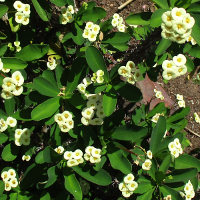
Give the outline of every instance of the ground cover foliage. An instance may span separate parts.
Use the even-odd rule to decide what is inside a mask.
[[[105,21],[106,13],[104,9],[96,6],[94,2],[83,3],[78,10],[73,0],[25,1],[1,0],[0,9],[1,24],[0,39],[0,74],[1,94],[0,117],[0,136],[1,162],[0,199],[4,200],[27,199],[57,200],[74,199],[133,199],[140,200],[193,199],[199,184],[197,176],[200,169],[200,160],[185,153],[183,149],[189,145],[184,129],[187,124],[186,117],[190,110],[185,104],[183,96],[176,94],[179,107],[174,113],[170,109],[170,101],[162,89],[151,81],[161,72],[165,83],[188,72],[193,73],[199,64],[200,29],[199,18],[200,4],[198,0],[179,1],[175,0],[154,0],[155,6],[155,12],[131,13],[125,20],[117,14]],[[136,64],[131,60],[123,64],[119,59],[114,66],[108,67],[111,62],[109,55],[118,52],[122,53],[129,49],[128,43],[133,37],[142,41],[155,32],[159,32],[159,37],[144,62]],[[123,101],[128,101],[135,109],[128,114],[123,107]],[[148,88],[153,94],[148,97]],[[199,117],[196,112],[194,117],[199,121]],[[152,107],[151,100],[155,102]],[[149,85],[154,85],[153,90]]]

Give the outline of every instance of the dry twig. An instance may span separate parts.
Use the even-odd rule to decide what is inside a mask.
[[[187,131],[200,138],[200,135],[199,135],[190,129],[186,127],[184,129]]]
[[[124,8],[126,6],[134,0],[129,0],[127,1],[120,6],[119,5],[118,10],[120,10]]]

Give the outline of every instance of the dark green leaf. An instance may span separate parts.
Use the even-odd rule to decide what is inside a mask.
[[[60,92],[56,85],[51,83],[51,82],[46,79],[41,77],[38,77],[34,79],[33,82],[33,88],[39,92],[40,94],[51,97],[55,97],[58,96],[59,92]]]
[[[155,51],[156,55],[160,55],[164,53],[170,46],[172,42],[169,40],[162,38],[162,39],[158,45]]]
[[[152,200],[152,194],[154,191],[154,189],[152,189],[150,190],[144,194],[143,194],[139,196],[138,196],[136,200]]]
[[[195,66],[192,60],[187,56],[186,55],[187,60],[186,64],[187,68],[187,70],[189,73],[193,71],[195,68]]]
[[[0,133],[0,145],[4,143],[8,140],[8,136],[3,133]]]
[[[16,57],[24,61],[31,61],[41,58],[48,53],[49,47],[48,45],[31,44],[26,46],[21,50],[21,51],[16,54]]]
[[[164,117],[162,116],[160,116],[158,121],[156,125],[156,127],[154,127],[151,137],[150,146],[150,150],[151,150],[153,155],[154,155],[158,152],[158,148],[160,144],[160,143],[162,140],[166,130],[166,121]]]
[[[5,57],[1,59],[3,60],[2,61],[4,65],[4,68],[13,69],[17,69],[15,70],[19,69],[23,69],[26,68],[28,64],[25,62],[17,58],[11,57]]]
[[[127,17],[126,19],[126,23],[130,25],[148,25],[150,24],[150,20],[151,14],[150,12],[144,12],[142,13],[132,14]]]
[[[53,115],[58,109],[60,105],[59,102],[60,98],[58,97],[53,97],[55,98],[51,98],[47,100],[40,104],[32,110],[31,115],[32,119],[38,121],[42,120],[43,119],[47,118]]]
[[[117,102],[117,97],[111,94],[110,96],[108,92],[107,94],[104,94],[103,97],[103,106],[104,112],[107,117],[111,115],[115,110]]]
[[[72,194],[76,200],[82,200],[83,196],[82,192],[81,187],[77,179],[76,178],[75,174],[67,174],[69,175],[64,175],[65,182],[65,186],[66,190]]]
[[[1,156],[3,160],[9,162],[15,160],[17,156],[19,149],[15,144],[11,143],[7,145],[6,145],[3,150]]]
[[[6,99],[4,103],[6,112],[8,115],[12,115],[14,113],[15,107],[15,99],[13,98],[9,99]]]
[[[36,11],[40,17],[43,21],[48,21],[49,20],[46,12],[41,6],[37,0],[32,0],[33,5]]]
[[[1,3],[0,8],[0,18],[2,18],[4,14],[8,11],[8,7],[6,5],[2,5]]]
[[[83,31],[75,22],[75,27],[74,25],[75,30],[76,31],[72,32],[72,40],[78,45],[82,45],[84,42],[84,38],[82,37]]]
[[[77,167],[73,167],[73,170],[77,173],[82,177],[89,181],[98,185],[105,186],[109,185],[110,183],[111,185],[112,180],[110,175],[103,169],[101,169],[101,170],[97,172],[92,169],[89,169],[85,167],[83,168],[76,166]]]
[[[171,116],[167,119],[167,123],[169,123],[177,121],[181,119],[182,119],[189,114],[190,110],[190,108],[188,107],[181,109],[176,112]]]
[[[51,197],[49,193],[47,193],[43,194],[40,198],[40,200],[51,200]]]
[[[199,35],[200,29],[200,25],[197,23],[195,23],[192,29],[192,31],[191,35],[197,43],[200,47],[200,33]],[[195,19],[195,21],[198,21],[199,19],[199,17],[195,17],[193,16]]]
[[[8,47],[7,44],[4,44],[0,45],[0,56],[2,57],[5,53],[6,52]]]
[[[179,200],[183,200],[183,199],[180,195],[180,193],[169,187],[165,185],[164,185],[160,187],[159,188],[163,195],[165,197],[170,194],[172,197],[172,199]]]
[[[67,0],[51,0],[49,1],[57,6],[61,7],[66,5],[67,4]]]
[[[150,26],[155,27],[159,27],[160,26],[162,22],[162,18],[161,18],[163,13],[167,11],[167,9],[159,9],[155,11],[152,15],[150,21]]]
[[[4,191],[5,186],[3,181],[1,179],[0,182],[0,197],[1,197]]]
[[[200,47],[198,46],[197,46],[190,48],[191,49],[187,52],[192,56],[198,58],[200,58]]]
[[[167,0],[153,0],[159,7],[164,9],[168,9],[169,7]]]
[[[102,55],[99,50],[95,47],[94,46],[90,46],[86,49],[85,56],[86,54],[86,59],[89,66],[92,70],[93,72],[97,72],[99,70],[103,70],[104,72],[104,77],[105,81],[109,81],[107,80],[109,79],[107,70],[105,62]]]
[[[192,4],[188,7],[187,12],[198,13],[200,12],[200,4],[196,3],[194,4]]]
[[[56,181],[58,176],[57,173],[57,168],[58,167],[55,166],[51,167],[47,170],[48,178],[47,182],[44,187],[45,188],[47,188],[54,184]]]
[[[168,154],[163,160],[159,168],[159,172],[160,171],[165,173],[168,169],[170,165],[171,161],[171,155]]]

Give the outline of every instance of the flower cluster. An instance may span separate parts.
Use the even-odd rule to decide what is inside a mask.
[[[58,146],[58,147],[54,149],[54,151],[61,155],[63,154],[64,150],[65,149],[61,146]]]
[[[0,57],[0,70],[5,73],[9,73],[10,71],[10,69],[6,68],[4,68],[4,65]]]
[[[179,55],[173,57],[173,60],[165,60],[162,64],[162,66],[163,70],[164,70],[162,75],[165,80],[170,80],[182,75],[183,75],[187,72],[186,61],[187,61],[185,56],[183,54],[179,54]]]
[[[115,13],[113,16],[113,18],[111,22],[113,27],[117,27],[118,31],[121,32],[125,32],[126,28],[126,27],[123,21],[123,18],[118,15],[120,14]]]
[[[175,158],[179,157],[179,155],[183,153],[183,150],[180,143],[178,138],[175,138],[174,141],[169,143],[168,146],[170,152]]]
[[[104,71],[103,70],[99,70],[95,73],[93,73],[93,75],[91,79],[92,82],[94,83],[98,82],[96,83],[103,83],[104,81],[104,76],[103,78],[104,74]]]
[[[14,7],[17,11],[15,14],[15,21],[20,24],[26,25],[29,24],[30,13],[31,13],[30,9],[30,5],[28,4],[24,4],[20,1],[15,1],[13,5]]]
[[[26,146],[30,144],[30,135],[31,137],[30,131],[26,128],[22,129],[16,129],[15,132],[15,144],[18,146],[24,145]]]
[[[200,124],[200,117],[199,116],[195,111],[194,115],[195,121]]]
[[[126,64],[126,66],[121,66],[118,70],[119,75],[123,76],[127,82],[131,84],[135,84],[136,81],[139,81],[143,79],[142,75],[139,69],[137,69],[134,62],[132,61],[128,61]]]
[[[23,91],[23,86],[22,86],[24,82],[24,79],[20,71],[15,71],[12,75],[12,77],[5,77],[3,80],[2,88],[3,88],[1,95],[1,97],[5,99],[9,99],[13,97],[13,96],[17,96],[21,95],[21,94]]]
[[[163,100],[164,100],[164,96],[163,96],[162,92],[155,89],[154,90],[156,98]]]
[[[155,123],[157,123],[160,116],[164,116],[164,113],[157,113],[152,117],[151,121]]]
[[[68,111],[64,111],[63,113],[59,113],[54,116],[54,120],[56,121],[60,128],[62,132],[69,132],[73,127],[74,129],[74,122],[72,118],[72,114]]]
[[[11,51],[14,51],[16,46],[16,52],[22,51],[20,50],[22,49],[20,45],[20,41],[15,41],[14,44],[15,47],[12,46],[12,43],[8,43],[8,46]]]
[[[181,44],[185,43],[188,37],[190,37],[192,30],[193,25],[194,27],[195,22],[194,18],[188,13],[186,11],[184,8],[178,8],[176,7],[171,10],[172,11],[167,11],[163,13],[162,17],[162,21],[163,23],[161,25],[162,31],[161,36],[164,38],[178,43]]]
[[[31,157],[30,155],[23,155],[22,158],[23,161],[28,161],[26,162],[30,161]]]
[[[55,60],[54,58],[49,56],[48,59],[47,65],[48,69],[53,70],[56,68],[57,64],[56,58]]]
[[[16,178],[16,173],[14,169],[10,169],[7,171],[3,171],[1,174],[1,178],[3,179],[5,186],[5,191],[9,191],[13,188],[17,187],[18,186],[18,182]]]
[[[184,188],[185,195],[184,193],[183,193],[186,200],[190,200],[195,197],[195,194],[193,186],[190,180],[189,179],[188,184],[187,182]]]
[[[196,45],[197,44],[193,37],[191,36],[190,35],[187,39],[187,42],[191,42],[192,45]]]
[[[84,158],[86,161],[90,161],[92,163],[97,163],[101,162],[101,149],[98,149],[93,146],[90,146],[86,147],[85,151]]]
[[[17,120],[16,119],[12,117],[8,117],[6,120],[6,122],[2,117],[0,120],[0,132],[3,132],[9,127],[7,126],[14,127],[17,125]]]
[[[97,36],[100,30],[100,26],[96,24],[95,24],[92,22],[87,22],[83,33],[82,36],[87,39],[91,42],[97,41],[96,40]]]
[[[123,196],[127,198],[130,197],[137,188],[138,187],[138,183],[135,181],[133,180],[135,179],[134,175],[130,173],[131,174],[126,175],[123,180],[123,182],[119,184],[119,189],[122,193]]]
[[[64,159],[67,160],[67,166],[70,167],[76,166],[84,162],[83,156],[83,152],[79,149],[75,150],[74,152],[70,151],[66,151],[64,154]]]
[[[61,23],[64,24],[71,23],[73,21],[74,17],[73,18],[74,10],[74,9],[72,5],[70,5],[66,8],[62,9],[61,14],[62,12]]]
[[[82,115],[81,121],[84,125],[88,126],[89,125],[102,125],[103,123],[103,118],[105,117],[102,103],[103,99],[102,101],[103,96],[99,94],[91,94],[89,95],[88,96],[87,107],[83,109],[81,113]]]
[[[185,107],[185,101],[183,99],[183,95],[177,94],[176,97],[177,101],[178,99],[178,104],[180,108]]]
[[[172,200],[172,199],[171,195],[167,195],[166,198],[165,196],[163,200]]]

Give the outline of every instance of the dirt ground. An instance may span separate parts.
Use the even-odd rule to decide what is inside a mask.
[[[187,136],[191,143],[191,145],[185,149],[186,152],[193,155],[198,158],[200,158],[200,124],[196,123],[194,119],[194,112],[200,113],[200,94],[199,96],[200,89],[200,85],[194,84],[194,81],[192,79],[188,80],[188,74],[184,75],[186,76],[182,76],[170,81],[167,85],[163,83],[159,77],[158,81],[168,94],[173,101],[176,102],[176,94],[180,94],[184,96],[185,104],[191,108],[190,112],[187,117],[188,123],[186,131],[188,133]],[[110,18],[115,13],[117,13],[125,19],[130,13],[137,13],[141,12],[154,11],[154,6],[151,1],[147,0],[135,0],[133,1],[121,10],[117,8],[128,0],[94,0],[98,6],[104,8],[107,12],[106,19]],[[130,44],[129,51],[132,47],[133,50],[137,45],[139,45],[138,41],[133,39]],[[83,2],[87,2],[90,0],[75,0],[78,8]],[[198,193],[194,199],[195,200],[200,199],[200,193]],[[139,52],[136,56],[141,55],[142,52]],[[135,55],[134,55],[132,60],[135,61]],[[127,52],[124,52],[125,56]]]

